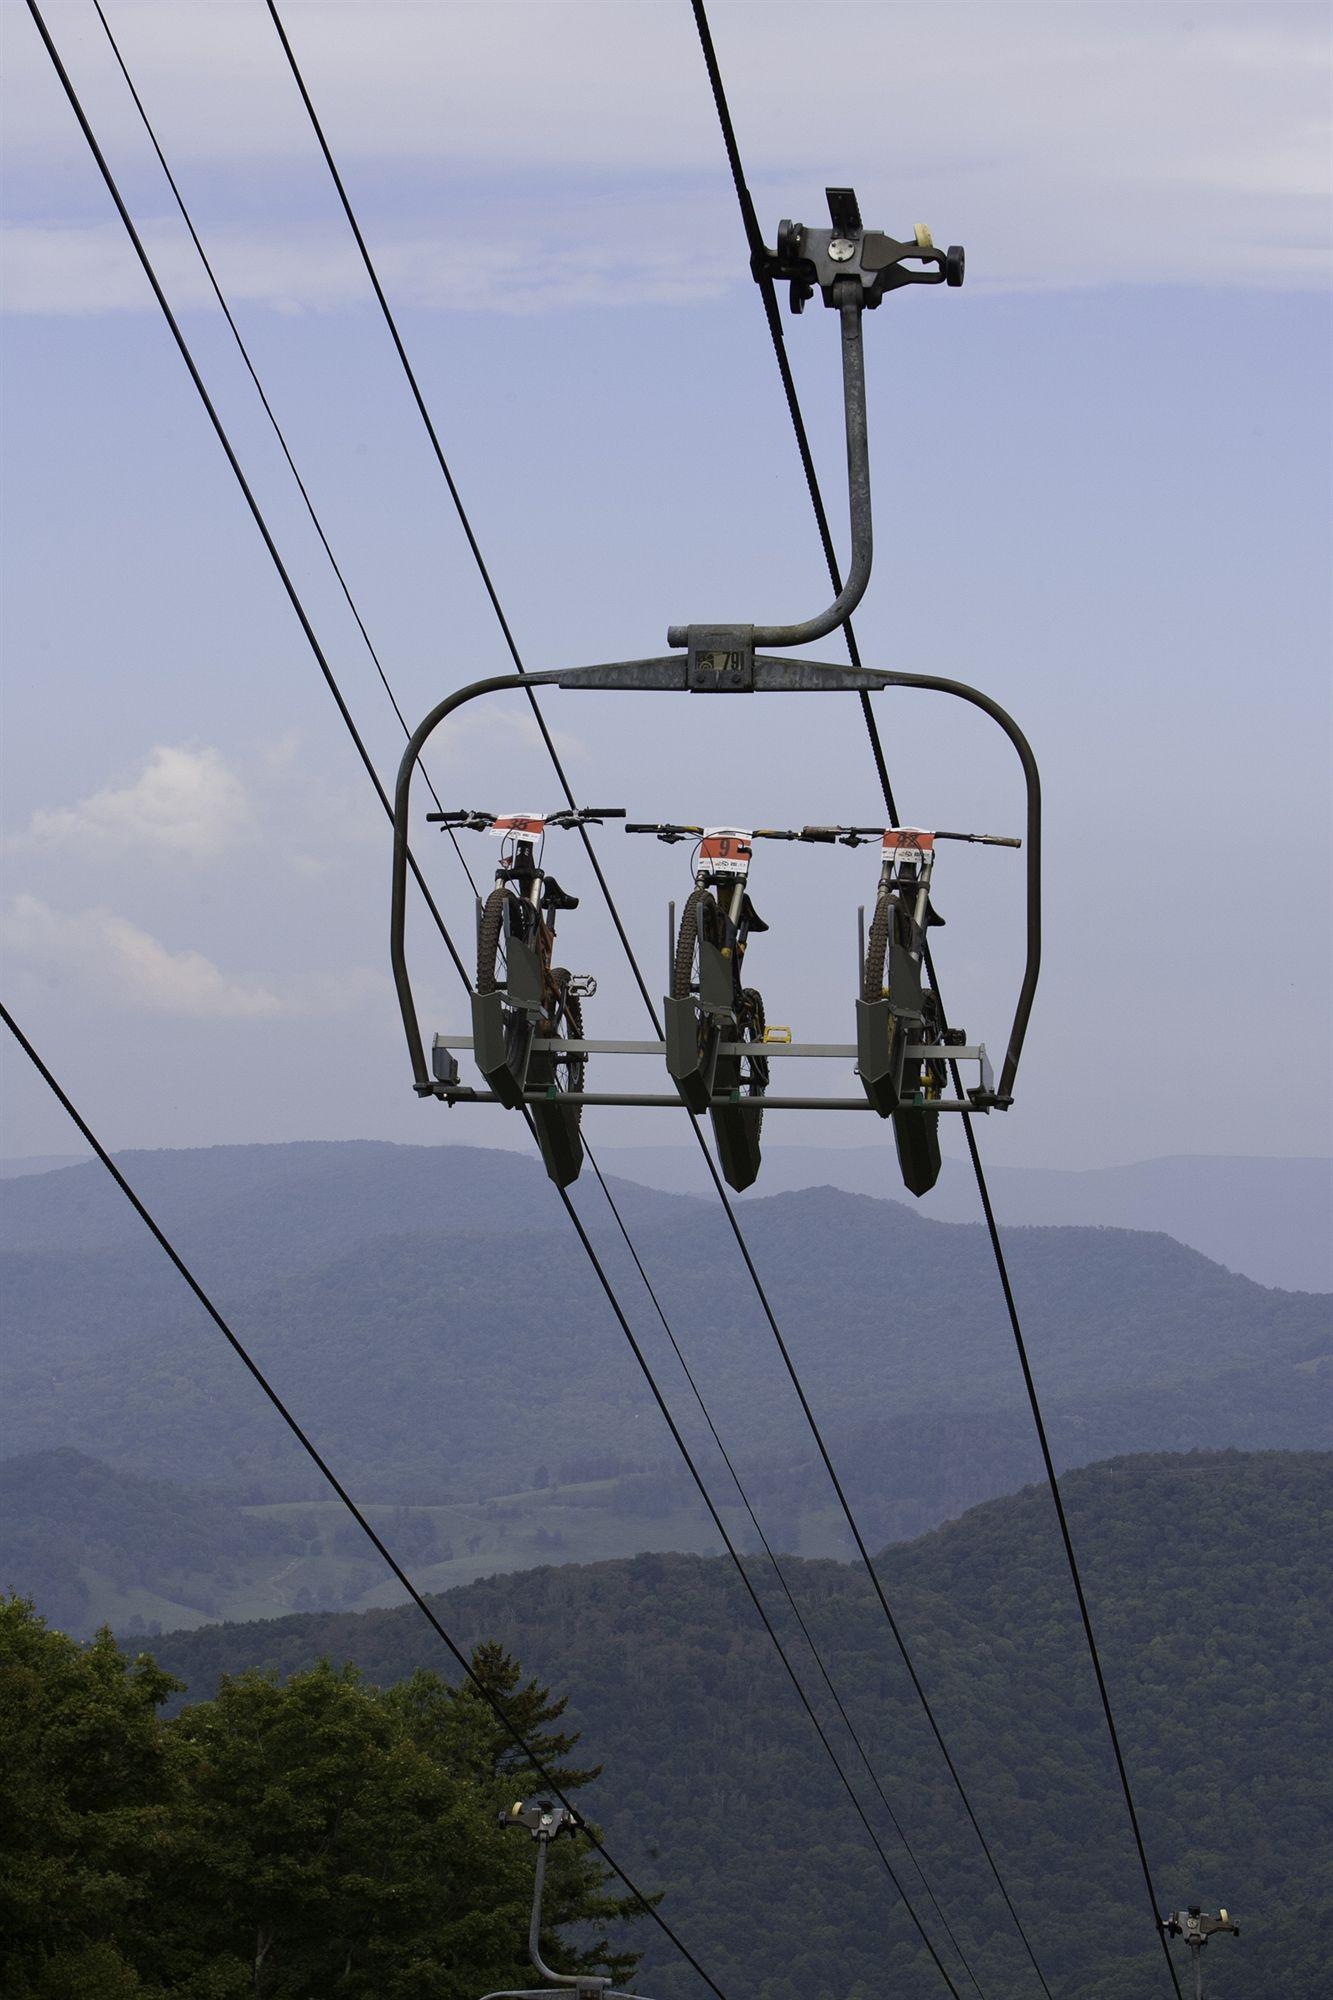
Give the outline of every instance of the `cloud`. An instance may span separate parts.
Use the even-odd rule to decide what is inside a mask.
[[[253,829],[253,812],[246,788],[215,749],[160,745],[152,750],[139,776],[126,786],[108,786],[70,807],[36,810],[25,838],[32,845],[49,846],[76,843],[82,847],[118,851],[139,848],[174,854],[196,861],[216,859],[249,836]]]
[[[492,703],[484,707],[478,703],[452,718],[431,741],[427,754],[431,762],[447,764],[454,761],[465,761],[470,765],[481,752],[494,751],[504,757],[516,747],[542,751],[544,768],[545,745],[539,725],[529,710]],[[586,757],[586,744],[574,734],[551,727],[548,720],[547,729],[561,761]]]
[[[196,951],[174,952],[128,920],[102,907],[75,914],[59,912],[29,894],[16,897],[6,912],[0,930],[6,950],[34,964],[51,977],[76,981],[103,995],[142,1011],[198,1019],[268,1019],[291,1011],[289,1004],[271,988],[253,981],[228,977],[210,960]]]
[[[582,230],[579,203],[559,203],[545,232],[532,214],[476,216],[446,231],[405,228],[401,220],[377,236],[374,255],[382,280],[400,306],[525,316],[558,308],[652,303],[670,306],[718,296],[739,282],[731,218],[714,208],[697,227],[688,201],[653,204],[656,233],[650,236],[617,217],[617,241],[606,241],[590,219]],[[0,229],[4,309],[10,313],[75,315],[154,309],[150,289],[120,223],[110,220],[80,224],[65,222],[10,223]],[[366,304],[368,281],[344,231],[295,219],[211,230],[207,247],[230,305],[256,304],[281,313],[318,312]],[[148,254],[176,309],[218,311],[206,273],[177,221],[157,217],[140,228]]]
[[[14,897],[0,919],[0,939],[7,953],[28,963],[50,981],[86,987],[100,1002],[107,1000],[135,1011],[195,1020],[253,1021],[344,1014],[383,997],[387,984],[383,974],[362,968],[305,975],[283,990],[258,980],[230,975],[195,950],[174,951],[127,919],[101,906],[78,913],[60,912],[30,894]]]
[[[970,248],[970,281],[1011,289],[1122,282],[1314,287],[1328,276],[1328,124],[1325,14],[1314,6],[1228,0],[870,5],[824,0],[812,63],[809,7],[770,0],[762,7],[715,4],[712,23],[760,217],[770,232],[784,212],[817,221],[826,177],[855,180],[875,222],[906,232],[917,219]],[[394,297],[406,306],[524,313],[592,303],[675,303],[748,283],[724,158],[688,8],[617,0],[437,0],[431,5],[307,3],[290,22],[299,57]],[[166,6],[118,6],[124,51],[235,297],[277,309],[328,309],[366,300],[365,285],[265,11],[252,5]],[[17,26],[10,34],[10,308],[76,313],[152,305],[142,279],[106,211],[39,46]],[[94,23],[58,3],[52,28],[74,52],[94,125],[107,142],[176,297],[200,305],[207,295],[184,238]]]

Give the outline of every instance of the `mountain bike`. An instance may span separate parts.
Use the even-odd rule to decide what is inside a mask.
[[[948,1080],[948,1049],[965,1045],[965,1031],[946,1028],[938,995],[924,979],[927,932],[945,921],[930,901],[936,841],[953,839],[994,846],[1020,847],[1018,838],[905,827],[806,827],[799,837],[807,842],[836,842],[853,848],[874,841],[881,846],[881,865],[874,910],[865,947],[857,1012],[858,1073],[871,1105],[883,1117],[893,1117],[904,1178],[910,1190],[919,1194],[932,1187],[939,1174],[938,1115],[928,1109],[943,1096]],[[939,1049],[939,1055],[906,1057],[908,1047]]]
[[[591,974],[575,974],[554,963],[557,913],[576,909],[579,904],[542,865],[546,832],[552,828],[581,828],[624,816],[624,809],[581,808],[544,814],[447,811],[426,816],[446,829],[479,831],[500,839],[502,846],[492,889],[481,907],[478,923],[476,992],[473,1006],[475,1051],[479,1066],[495,1094],[512,1107],[530,1103],[545,1153],[548,1139],[575,1173],[582,1156],[578,1132],[583,1105],[559,1101],[580,1096],[586,1087],[587,1053],[584,1049],[534,1050],[534,1040],[580,1043],[584,1040],[583,1000],[596,993],[596,980]],[[533,1091],[543,1092],[548,1103],[531,1106]]]
[[[640,823],[626,825],[626,832],[652,835],[668,845],[687,840],[697,843],[691,870],[695,885],[683,908],[673,953],[672,989],[666,1005],[668,1067],[688,1107],[711,1113],[724,1175],[737,1190],[750,1185],[758,1171],[763,1097],[769,1082],[769,1059],[761,1053],[768,1035],[763,998],[757,988],[745,983],[743,968],[750,937],[768,930],[749,897],[748,882],[755,839],[798,840],[798,831]]]

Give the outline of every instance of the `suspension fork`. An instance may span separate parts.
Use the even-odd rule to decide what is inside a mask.
[[[934,856],[932,852],[924,858],[915,901],[913,914],[916,933],[924,943],[928,908],[929,888],[934,862]]]
[[[722,958],[731,958],[734,950],[738,960],[743,953],[745,941],[740,937],[741,923],[744,906],[747,877],[738,878],[732,890],[726,912],[727,927],[726,940],[721,949]]]

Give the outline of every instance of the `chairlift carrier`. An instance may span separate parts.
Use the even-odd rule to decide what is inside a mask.
[[[905,1181],[916,1194],[931,1186],[939,1171],[938,1114],[1009,1109],[1040,970],[1041,804],[1039,771],[1027,738],[1005,709],[984,691],[950,678],[785,656],[767,649],[808,646],[838,628],[858,606],[869,581],[873,550],[862,319],[891,292],[915,284],[960,286],[964,275],[963,249],[938,250],[924,226],[904,241],[865,229],[851,189],[828,189],[829,229],[782,222],[775,249],[754,258],[754,276],[788,281],[795,312],[818,291],[840,321],[852,547],[846,579],[830,607],[816,617],[795,624],[697,623],[668,627],[669,654],[649,658],[489,676],[443,697],[414,730],[400,762],[395,794],[390,957],[417,1095],[445,1101],[530,1106],[621,1105],[709,1110],[728,1180],[746,1186],[758,1172],[757,1118],[765,1110],[872,1111],[893,1120]],[[547,687],[601,693],[680,692],[695,695],[878,694],[915,688],[962,700],[992,718],[1018,755],[1025,782],[1025,964],[997,1084],[983,1043],[898,1040],[890,1063],[891,1005],[858,995],[856,1043],[771,1043],[764,1052],[778,1058],[855,1060],[862,1095],[848,1097],[771,1093],[743,1100],[735,1090],[721,1094],[680,1073],[685,1050],[698,1040],[671,1012],[695,1004],[667,998],[665,1040],[527,1040],[531,1056],[604,1053],[665,1057],[673,1086],[669,1091],[559,1093],[553,1085],[516,1074],[505,1048],[505,993],[473,994],[472,1032],[435,1035],[429,1061],[407,964],[405,941],[411,786],[418,762],[432,735],[470,702],[492,695]],[[958,1097],[902,1092],[895,1077],[905,1062],[917,1070],[941,1060],[977,1063],[979,1081]],[[930,856],[936,839],[982,837],[882,828],[833,830],[833,837],[873,835],[897,850],[916,832],[918,854]],[[543,1145],[549,1174],[562,1186],[578,1172],[582,1151],[554,1154]],[[487,1087],[464,1084],[453,1048],[472,1048]],[[744,829],[699,828],[707,839],[748,838]],[[746,1044],[720,1040],[717,1052],[726,1059],[746,1053]]]

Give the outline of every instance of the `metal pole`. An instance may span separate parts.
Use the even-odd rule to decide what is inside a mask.
[[[865,299],[859,279],[847,279],[834,288],[840,317],[852,552],[845,581],[832,605],[817,617],[789,625],[755,625],[751,643],[766,646],[794,647],[813,643],[841,626],[860,603],[870,579],[873,552],[873,537],[862,323]],[[667,644],[674,648],[689,644],[689,626],[676,624],[668,628]]]

